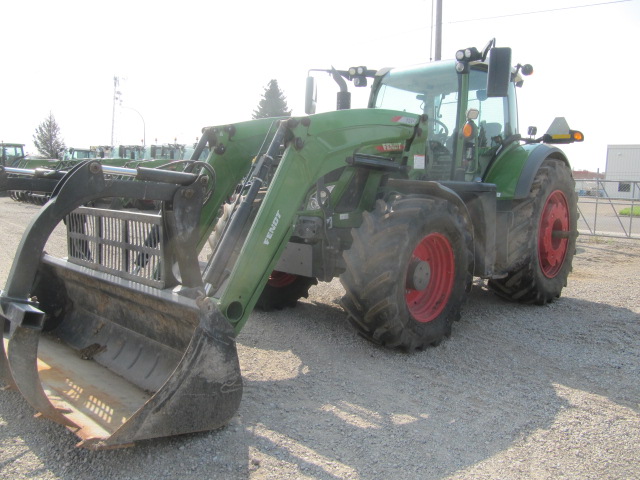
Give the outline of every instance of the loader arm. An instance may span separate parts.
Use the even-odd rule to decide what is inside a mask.
[[[420,117],[416,115],[400,115],[397,111],[381,110],[351,110],[341,112],[339,116],[332,113],[320,114],[304,119],[291,128],[293,138],[289,141],[239,255],[238,259],[230,274],[226,288],[217,300],[221,311],[238,332],[242,329],[280,257],[292,232],[297,215],[307,194],[319,178],[334,170],[345,166],[347,158],[365,147],[385,143],[406,142],[419,134]]]
[[[216,173],[216,182],[213,194],[203,206],[200,221],[201,230],[198,245],[198,252],[202,249],[214,227],[222,205],[234,192],[241,181],[248,173],[254,161],[265,149],[277,129],[279,118],[266,118],[223,126],[206,128],[205,133],[211,151],[207,162],[212,166]]]

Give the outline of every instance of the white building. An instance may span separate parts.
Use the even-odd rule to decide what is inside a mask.
[[[629,199],[631,198],[640,199],[640,145],[608,145],[607,150],[607,158],[604,183],[607,196],[614,198],[622,198]]]

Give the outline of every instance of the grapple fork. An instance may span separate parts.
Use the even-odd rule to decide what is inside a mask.
[[[204,291],[197,258],[198,226],[203,196],[196,174],[155,170],[137,174],[147,180],[134,182],[107,176],[97,162],[86,162],[75,167],[56,185],[51,199],[31,222],[18,248],[5,289],[0,294],[0,316],[6,337],[0,343],[0,376],[8,388],[16,388],[40,414],[67,427],[81,439],[79,446],[95,449],[125,446],[139,440],[218,428],[228,422],[240,404],[242,385],[233,328]],[[162,201],[166,206],[160,215],[79,209],[79,221],[71,222],[69,215],[88,201],[112,197]],[[47,238],[64,218],[75,235],[66,259],[58,259],[43,253]],[[171,268],[174,262],[179,268],[181,280],[179,288]],[[151,231],[160,241],[149,241]]]

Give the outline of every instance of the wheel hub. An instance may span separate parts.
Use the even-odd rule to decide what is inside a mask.
[[[409,266],[409,269],[407,275],[407,281],[406,285],[407,289],[422,291],[428,286],[431,275],[431,269],[428,262],[413,258]]]
[[[549,195],[542,211],[539,228],[538,245],[539,263],[543,274],[548,278],[553,278],[557,275],[561,268],[565,259],[569,244],[570,228],[569,209],[567,199],[562,191],[556,190]]]
[[[455,258],[452,245],[447,237],[440,233],[430,233],[423,238],[414,249],[409,264],[405,282],[406,286],[405,299],[408,310],[416,321],[425,323],[435,320],[444,310],[452,293],[455,276]]]

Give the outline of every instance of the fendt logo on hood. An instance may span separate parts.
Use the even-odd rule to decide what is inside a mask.
[[[270,241],[273,236],[278,225],[279,221],[281,217],[279,210],[278,210],[275,215],[272,221],[272,223],[264,240],[263,239],[263,244],[268,245],[270,244]]]

